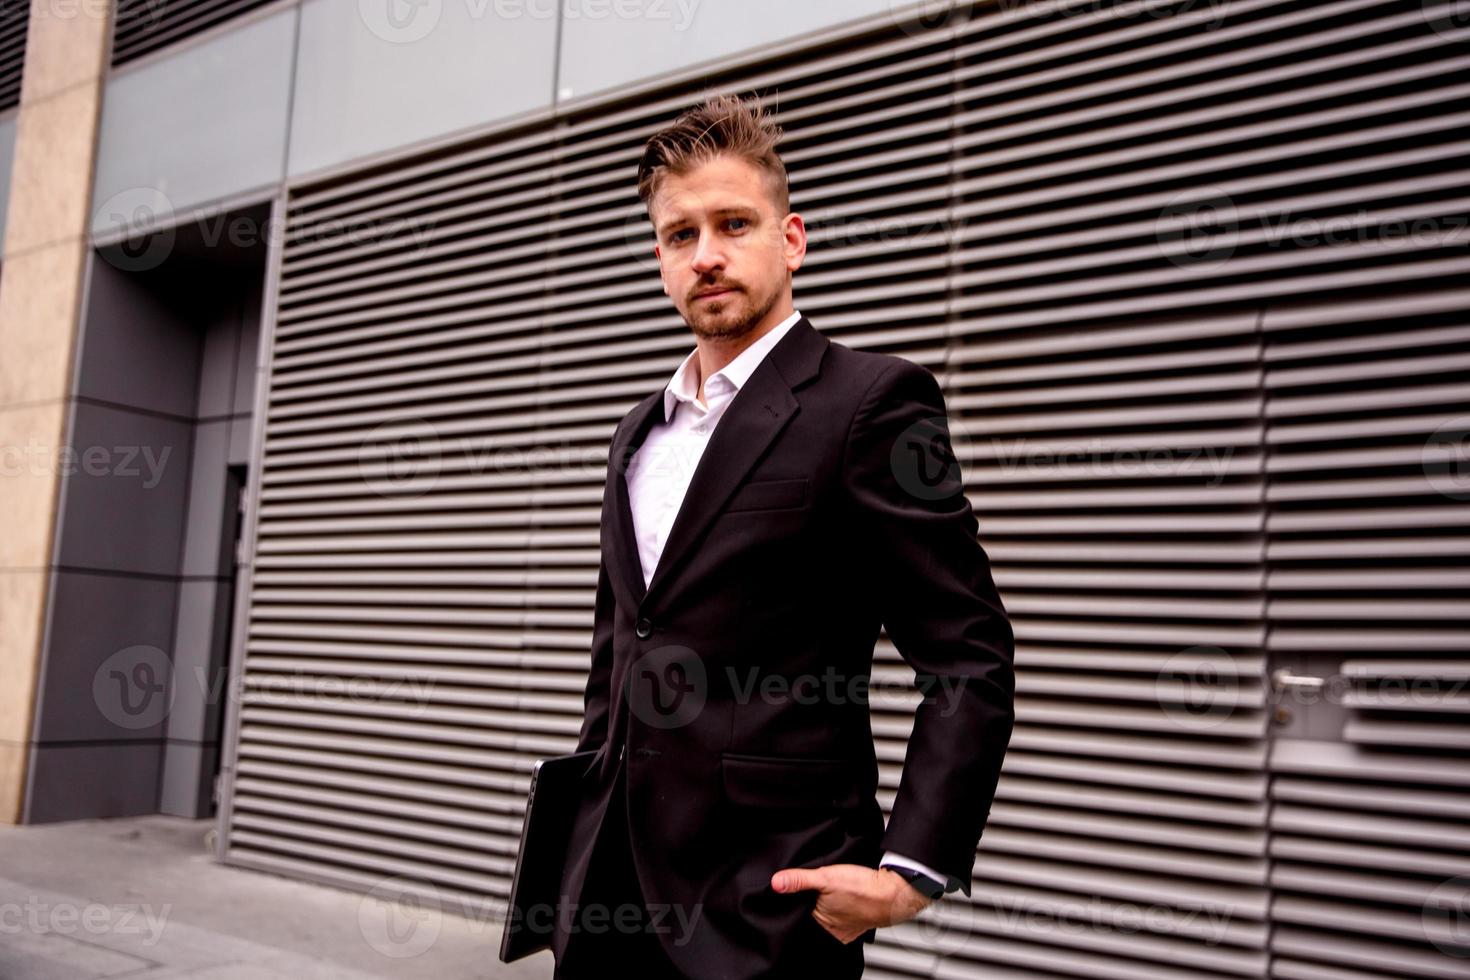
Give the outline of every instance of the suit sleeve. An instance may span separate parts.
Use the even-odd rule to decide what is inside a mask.
[[[854,414],[845,449],[844,482],[874,601],[888,634],[903,659],[914,669],[921,697],[882,847],[952,876],[968,897],[976,847],[987,820],[1014,722],[1014,639],[1011,624],[992,578],[989,560],[977,538],[978,522],[965,495],[960,467],[952,448],[943,394],[931,371],[897,357],[871,384]]]
[[[607,739],[613,652],[613,608],[614,600],[605,559],[600,560],[594,608],[594,620],[589,672],[584,693],[584,715],[576,748],[576,752],[600,748]]]

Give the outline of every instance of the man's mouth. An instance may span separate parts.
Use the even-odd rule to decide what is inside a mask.
[[[701,299],[720,298],[734,291],[731,289],[722,289],[701,293],[696,296],[696,299]]]

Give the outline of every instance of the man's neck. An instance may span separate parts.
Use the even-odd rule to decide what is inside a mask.
[[[705,378],[722,369],[763,336],[775,328],[794,313],[794,306],[781,313],[774,311],[767,316],[767,323],[763,328],[759,326],[727,342],[722,342],[717,339],[707,340],[696,339],[697,352],[695,362],[699,374],[695,398],[704,409],[708,407],[705,401],[704,384]]]

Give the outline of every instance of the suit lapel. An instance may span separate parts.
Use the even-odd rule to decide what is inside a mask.
[[[766,450],[801,407],[792,391],[816,375],[829,341],[802,316],[768,353],[731,400],[702,453],[647,590],[635,535],[626,476],[627,465],[654,425],[663,422],[663,388],[640,402],[630,414],[628,425],[610,449],[608,477],[614,497],[614,527],[610,543],[615,565],[641,606],[657,597],[697,541]]]

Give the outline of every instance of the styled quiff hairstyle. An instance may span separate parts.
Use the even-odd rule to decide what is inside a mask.
[[[646,143],[638,171],[638,195],[652,218],[651,202],[666,177],[671,174],[684,175],[719,155],[745,160],[762,171],[779,216],[784,217],[790,210],[788,175],[785,165],[775,148],[784,133],[757,100],[746,101],[733,94],[714,96],[701,104],[685,111],[669,126],[653,134]]]

